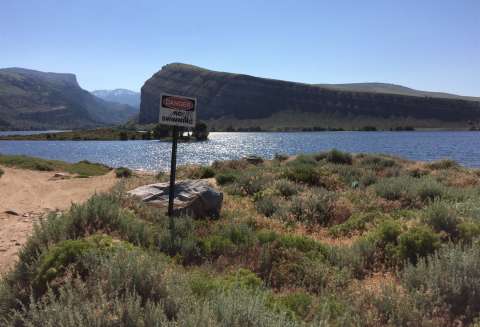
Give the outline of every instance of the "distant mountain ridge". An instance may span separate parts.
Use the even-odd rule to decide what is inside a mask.
[[[0,70],[0,129],[67,129],[86,128],[125,123],[138,112],[134,107],[105,101],[96,97],[80,87],[74,74],[42,72],[23,68],[5,68]]]
[[[100,98],[107,101],[123,104],[126,104],[139,109],[140,103],[140,93],[126,89],[120,89],[106,90],[95,90],[91,92],[91,93]]]
[[[383,128],[394,128],[398,126],[411,126],[417,128],[459,128],[463,129],[480,125],[480,103],[476,98],[419,91],[395,85],[376,83],[344,84],[337,85],[325,84],[317,85],[262,78],[247,75],[213,71],[188,64],[174,63],[165,66],[145,82],[141,90],[141,102],[139,120],[141,124],[158,122],[158,110],[159,96],[162,92],[198,97],[198,117],[206,121],[216,129],[224,129],[230,126],[246,128],[258,126],[269,130],[320,126],[353,129],[371,125]]]
[[[480,97],[466,96],[459,95],[441,92],[423,91],[418,90],[407,87],[401,85],[386,83],[370,82],[365,83],[356,83],[334,84],[314,84],[321,87],[328,88],[335,90],[358,92],[366,92],[375,93],[392,94],[412,96],[429,97],[445,98],[454,99],[459,99],[475,101],[480,101]]]

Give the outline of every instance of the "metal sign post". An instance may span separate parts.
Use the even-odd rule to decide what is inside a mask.
[[[170,173],[169,197],[168,208],[168,216],[173,217],[174,193],[176,173],[176,163],[177,147],[177,143],[178,135],[177,126],[173,126],[173,130],[172,131],[173,135],[172,146],[171,158]],[[171,220],[170,224],[173,224],[173,220]]]
[[[197,102],[196,98],[193,98],[176,95],[166,94],[161,94],[160,99],[160,111],[159,120],[160,124],[173,126],[172,133],[172,147],[170,173],[169,197],[168,210],[168,214],[170,218],[170,228],[173,234],[174,227],[173,214],[175,192],[176,163],[178,134],[179,134],[178,127],[195,127],[196,121],[196,106]]]

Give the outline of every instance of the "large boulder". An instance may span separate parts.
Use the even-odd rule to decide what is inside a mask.
[[[174,215],[187,215],[195,218],[214,217],[218,217],[222,206],[223,198],[223,193],[219,192],[212,187],[206,179],[201,179],[197,180],[181,180],[176,182],[175,189]],[[169,196],[169,182],[152,184],[142,186],[128,192],[129,195],[139,198],[147,204],[161,208],[167,208]]]

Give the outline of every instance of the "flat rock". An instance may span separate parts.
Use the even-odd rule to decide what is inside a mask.
[[[223,194],[212,187],[206,179],[201,179],[197,180],[181,180],[176,182],[175,189],[174,215],[187,215],[195,218],[214,217],[219,216],[223,200]],[[155,207],[164,208],[168,208],[169,188],[169,182],[152,184],[142,186],[128,192],[128,194],[139,198],[144,202]]]

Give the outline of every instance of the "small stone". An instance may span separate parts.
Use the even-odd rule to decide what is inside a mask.
[[[244,158],[247,162],[251,164],[256,165],[263,163],[264,159],[258,156],[252,155]]]
[[[18,241],[17,243],[16,241],[15,246],[20,246],[21,245]]]
[[[12,209],[7,209],[9,210],[4,211],[4,213],[11,215],[19,216],[20,215],[16,210]]]
[[[67,174],[63,173],[55,173],[53,177],[51,178],[54,179],[67,179],[71,178],[71,176]]]

